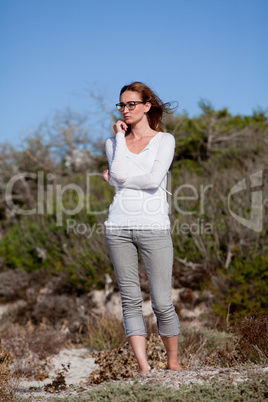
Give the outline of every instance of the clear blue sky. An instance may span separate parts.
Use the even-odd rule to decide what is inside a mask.
[[[0,47],[1,51],[0,74],[0,142],[8,141],[16,145],[22,137],[29,134],[46,119],[52,119],[56,110],[62,110],[69,107],[78,112],[96,112],[98,107],[87,95],[87,90],[92,87],[105,94],[106,104],[111,110],[118,99],[118,93],[122,86],[134,80],[142,81],[153,88],[164,101],[176,100],[180,103],[179,112],[187,111],[191,117],[199,112],[198,103],[201,98],[209,99],[216,109],[226,107],[234,114],[252,114],[253,108],[268,108],[268,87],[267,83],[268,67],[268,0],[134,0],[130,1],[104,0],[0,0]]]

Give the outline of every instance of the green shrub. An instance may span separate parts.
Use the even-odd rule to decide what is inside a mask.
[[[231,315],[231,320],[234,320],[237,315],[241,316],[261,314],[267,312],[268,302],[268,287],[267,289],[268,273],[267,269],[268,263],[268,256],[262,255],[255,255],[249,252],[245,259],[241,256],[234,259],[227,271],[226,269],[218,271],[217,289],[214,285],[212,288],[218,297],[218,301],[214,306],[214,312],[224,319],[227,313],[227,307],[229,304],[229,312]]]

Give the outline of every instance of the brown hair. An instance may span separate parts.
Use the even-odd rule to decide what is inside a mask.
[[[162,117],[164,112],[169,113],[173,112],[178,106],[172,107],[170,102],[165,103],[160,99],[156,93],[147,86],[141,82],[137,81],[123,87],[120,92],[120,97],[124,92],[128,91],[139,92],[142,101],[151,103],[151,107],[147,114],[148,121],[149,125],[153,130],[160,131],[164,131],[164,126],[162,122]],[[131,129],[130,125],[126,133],[129,133]]]

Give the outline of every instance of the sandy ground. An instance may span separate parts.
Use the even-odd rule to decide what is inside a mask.
[[[51,362],[53,367],[49,374],[49,378],[48,378],[43,381],[21,381],[19,385],[19,391],[18,389],[20,395],[26,397],[34,396],[39,397],[48,395],[44,390],[44,386],[47,384],[51,384],[53,380],[57,375],[58,371],[62,371],[62,364],[66,367],[70,365],[69,369],[64,375],[67,386],[77,385],[78,386],[83,383],[87,381],[89,376],[91,372],[97,368],[97,365],[94,363],[95,359],[91,357],[88,349],[85,348],[81,349],[65,349],[61,350],[58,354],[53,357]]]

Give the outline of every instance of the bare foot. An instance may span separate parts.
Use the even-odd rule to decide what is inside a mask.
[[[180,371],[184,369],[179,365],[181,364],[177,363],[176,364],[170,365],[168,367],[169,370],[176,371]]]
[[[150,365],[148,365],[148,368],[142,369],[139,370],[139,374],[144,374],[149,373],[151,369]]]

